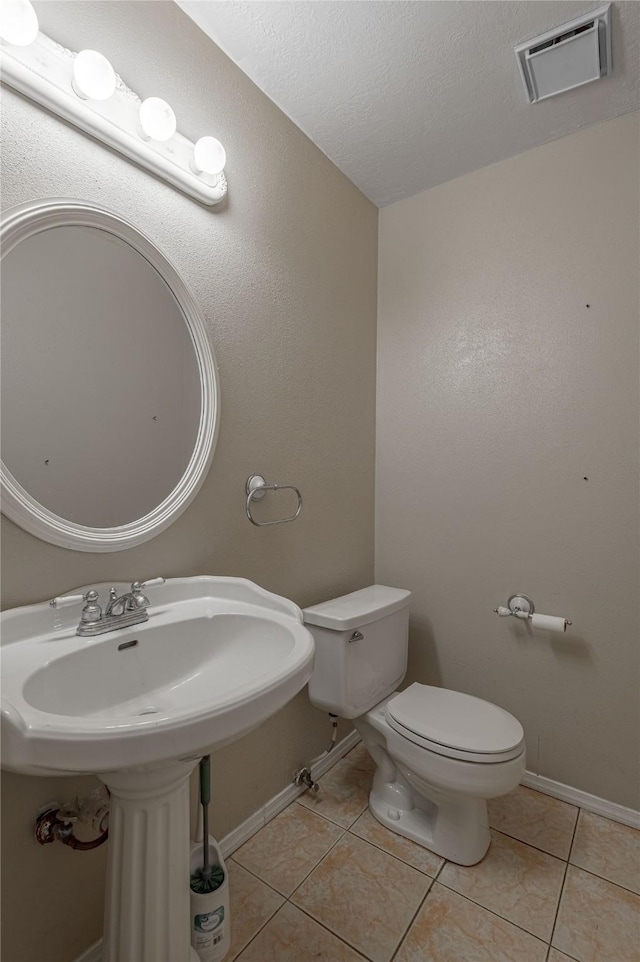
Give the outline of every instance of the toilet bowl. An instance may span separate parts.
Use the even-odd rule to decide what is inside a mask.
[[[486,854],[490,840],[486,800],[512,791],[520,781],[525,767],[524,733],[519,722],[504,709],[468,694],[415,683],[400,693],[396,690],[406,674],[408,643],[408,609],[410,592],[376,585],[304,610],[304,618],[316,641],[316,661],[308,692],[313,705],[352,720],[376,766],[369,802],[371,812],[383,825],[451,861],[465,865],[475,864]]]
[[[355,726],[377,766],[369,801],[371,811],[382,824],[454,863],[470,865],[480,861],[488,849],[490,838],[486,800],[512,791],[519,783],[524,772],[525,754],[522,728],[513,716],[488,702],[457,692],[415,684],[399,694],[395,693],[355,720]],[[407,728],[407,714],[412,726]]]

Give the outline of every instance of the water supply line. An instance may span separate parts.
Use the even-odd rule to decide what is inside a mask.
[[[304,785],[314,794],[320,789],[318,783],[313,780],[311,772],[315,766],[332,752],[336,744],[338,729],[338,716],[333,713],[328,713],[330,719],[332,724],[332,733],[330,742],[328,748],[310,761],[309,765],[301,768],[295,772],[293,780],[295,785],[299,787]]]
[[[43,845],[59,841],[77,851],[91,851],[108,840],[109,799],[98,791],[93,792],[81,799],[76,799],[74,804],[63,806],[50,806],[36,817],[35,833],[36,840]],[[86,841],[79,839],[75,834],[75,827],[77,823],[89,825],[99,833],[97,837]]]
[[[332,732],[330,742],[328,748],[322,753],[311,760],[309,768],[312,768],[320,761],[326,757],[334,748],[337,740],[338,726],[338,716],[332,713],[328,713],[332,724]]]

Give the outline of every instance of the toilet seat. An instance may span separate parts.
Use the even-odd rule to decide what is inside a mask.
[[[412,742],[437,754],[472,762],[495,764],[515,758],[524,750],[524,733],[521,725],[510,713],[486,701],[460,692],[415,683],[387,702],[385,713],[386,719],[391,728]]]

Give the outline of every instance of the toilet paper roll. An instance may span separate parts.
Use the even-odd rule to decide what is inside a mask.
[[[532,627],[562,633],[566,632],[567,624],[566,619],[562,617],[534,613],[531,617],[531,623]]]

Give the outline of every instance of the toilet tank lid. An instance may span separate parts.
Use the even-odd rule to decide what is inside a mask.
[[[407,607],[411,596],[411,591],[380,585],[373,585],[346,595],[303,609],[304,623],[340,631],[350,630],[372,622]]]

